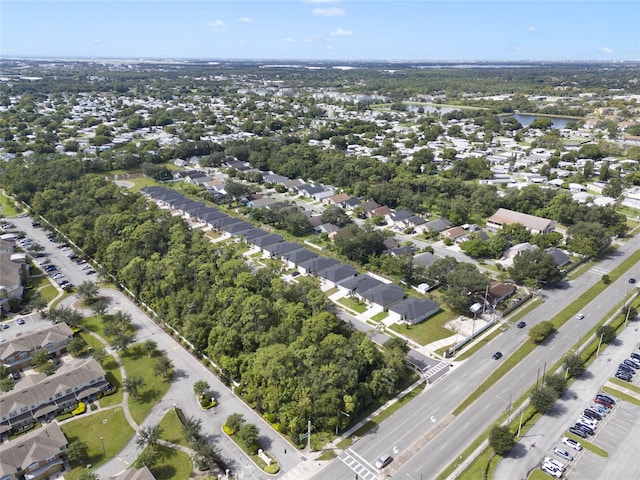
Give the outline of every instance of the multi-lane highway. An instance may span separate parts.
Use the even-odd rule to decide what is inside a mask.
[[[543,320],[549,319],[570,304],[593,284],[601,280],[602,274],[611,270],[630,254],[640,247],[640,238],[634,237],[621,246],[615,253],[562,289],[545,292],[546,301],[524,318],[528,326],[524,329],[510,328],[468,360],[456,365],[446,377],[428,388],[405,408],[383,422],[378,428],[359,440],[313,478],[320,480],[338,480],[351,477],[356,473],[349,458],[358,456],[370,472],[379,474],[373,466],[374,460],[387,451],[396,458],[384,472],[399,478],[433,478],[451,463],[458,459],[469,443],[493,423],[498,416],[509,408],[509,399],[515,400],[530,386],[535,383],[539,372],[559,359],[600,319],[630,291],[628,279],[639,272],[627,272],[583,309],[584,319],[573,318],[550,339],[514,368],[459,416],[453,418],[449,413],[476,388],[495,368],[497,364],[514,352],[527,337],[527,329]],[[492,360],[491,355],[498,350],[505,354],[502,360]]]

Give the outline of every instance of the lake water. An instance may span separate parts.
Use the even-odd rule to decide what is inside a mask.
[[[511,115],[521,124],[525,127],[529,125],[537,118],[539,118],[539,116],[532,114],[516,114]],[[545,116],[545,118],[549,118],[553,123],[553,128],[561,129],[566,127],[569,122],[576,121],[572,119],[557,117],[549,117]]]
[[[434,113],[445,114],[456,110],[456,108],[425,105],[419,105],[409,104],[407,106],[407,110],[413,112],[417,112],[421,107],[424,111],[424,113]]]

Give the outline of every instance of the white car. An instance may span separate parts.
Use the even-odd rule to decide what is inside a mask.
[[[589,426],[590,428],[595,429],[597,425],[597,421],[589,418],[585,416],[581,416],[578,420],[578,423]]]
[[[55,274],[51,277],[54,279],[58,279],[63,277],[65,275],[59,272]]]
[[[576,317],[576,318],[581,320],[585,318],[585,315],[580,313],[581,314],[577,314]]]
[[[551,457],[547,456],[543,459],[543,464],[549,464],[556,468],[561,470],[562,471],[566,470],[566,465]]]
[[[562,439],[562,443],[577,451],[581,451],[583,447],[582,446],[579,442],[573,439],[567,437],[563,437]]]
[[[541,469],[546,473],[558,479],[562,477],[562,471],[554,467],[550,464],[547,463],[542,465]]]
[[[562,458],[569,461],[573,461],[573,455],[567,451],[563,449],[558,447],[554,447],[553,452],[557,455]]]

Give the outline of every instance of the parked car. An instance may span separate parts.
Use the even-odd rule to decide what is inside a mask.
[[[559,461],[551,457],[547,456],[543,459],[543,463],[547,463],[563,471],[566,469],[566,465]]]
[[[613,405],[615,405],[616,401],[611,397],[605,394],[604,394],[598,393],[600,394],[596,394],[596,398],[600,398]]]
[[[615,375],[615,378],[631,383],[633,379],[631,375],[625,374],[621,372],[617,372]]]
[[[631,375],[632,375],[636,373],[634,369],[631,367],[623,363],[618,366],[618,370],[620,371],[621,370]]]
[[[588,437],[588,435],[585,431],[573,426],[568,429],[569,432],[583,439]]]
[[[596,403],[602,405],[607,408],[611,409],[613,406],[614,405],[602,399],[598,398],[597,398],[593,400]]]
[[[633,360],[640,361],[640,354],[636,353],[637,352],[632,352],[630,355],[630,356]]]
[[[603,416],[601,413],[591,409],[588,408],[583,411],[583,415],[584,415],[588,417],[599,421],[602,420]]]
[[[544,472],[558,479],[562,477],[562,472],[549,463],[544,463],[541,468]]]
[[[9,324],[5,323],[2,323],[1,326],[3,330],[9,329],[10,328]]]
[[[631,359],[625,359],[623,362],[624,364],[637,370],[638,369],[640,369],[640,363],[637,362]]]
[[[602,405],[595,403],[587,407],[590,409],[597,411],[602,414],[605,415],[609,413],[610,413],[610,409],[609,409]]]
[[[595,434],[595,430],[589,426],[579,421],[576,423],[576,427],[584,431],[590,436],[591,436]]]
[[[496,360],[500,359],[503,355],[502,353],[498,351],[499,352],[494,353],[492,357],[495,361]]]
[[[19,325],[23,325],[25,324],[25,320],[22,318],[20,318],[15,322]]]
[[[584,416],[580,416],[582,417],[579,417],[578,422],[591,428],[591,429],[595,429],[597,426],[597,421],[596,421]]]
[[[15,380],[19,380],[20,378],[20,373],[18,371],[14,371],[11,373],[11,377]]]
[[[517,323],[516,327],[520,329],[525,327],[526,326],[526,322],[522,321],[521,321]]]
[[[577,451],[581,451],[583,447],[582,446],[579,442],[573,439],[567,437],[563,437],[562,439],[562,443]]]
[[[92,269],[86,271],[86,275],[91,275],[96,273],[96,271]]]
[[[553,450],[556,455],[569,461],[573,461],[573,455],[566,450],[563,449],[555,446]]]

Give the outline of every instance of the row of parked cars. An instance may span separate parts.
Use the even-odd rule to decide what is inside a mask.
[[[581,414],[574,425],[568,429],[568,432],[585,439],[595,434],[599,422],[610,413],[615,404],[615,400],[611,397],[605,394],[597,394],[592,404],[586,408]],[[562,436],[562,446],[555,446],[553,450],[554,455],[566,461],[571,462],[574,460],[574,453],[570,452],[580,452],[583,448],[579,441],[566,436]],[[553,457],[547,456],[542,461],[541,468],[544,472],[556,478],[561,478],[566,471],[567,465]]]
[[[633,352],[630,354],[630,358],[624,360],[618,367],[615,377],[624,381],[628,382],[632,382],[635,374],[640,367],[640,354]]]

